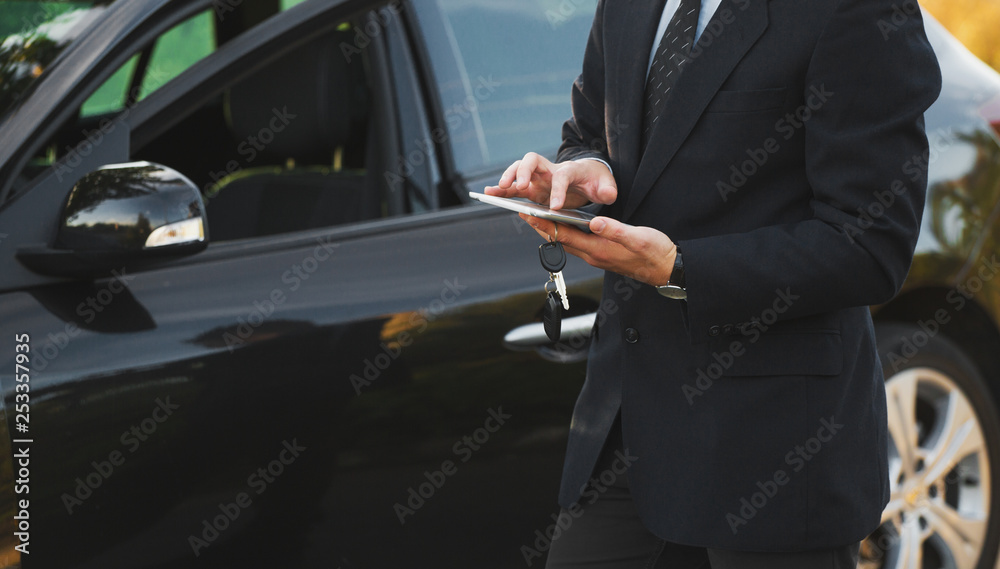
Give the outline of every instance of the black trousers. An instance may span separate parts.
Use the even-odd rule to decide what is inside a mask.
[[[548,555],[546,569],[832,569],[856,569],[860,543],[836,548],[804,552],[752,553],[709,549],[669,543],[652,534],[641,523],[628,486],[627,457],[622,449],[620,423],[617,419],[594,472],[594,484],[586,495],[599,496],[574,509],[560,512],[563,528],[553,540]]]

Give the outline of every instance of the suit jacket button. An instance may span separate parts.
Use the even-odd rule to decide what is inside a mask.
[[[723,329],[723,333],[727,336],[731,336],[735,334],[736,329],[734,325],[730,324],[726,324]]]
[[[634,344],[638,343],[639,339],[639,333],[636,329],[632,328],[628,328],[625,332],[625,338],[628,343]]]
[[[718,337],[722,332],[720,326],[715,325],[717,326],[712,326],[709,330],[709,335],[712,337]]]

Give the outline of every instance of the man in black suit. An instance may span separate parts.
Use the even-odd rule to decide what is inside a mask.
[[[586,50],[583,72],[573,86],[573,117],[565,125],[557,164],[531,153],[510,167],[490,195],[527,198],[557,208],[604,204],[588,235],[563,225],[557,236],[569,252],[606,271],[602,305],[592,337],[588,376],[575,408],[560,494],[563,525],[549,552],[549,567],[649,567],[778,568],[854,567],[860,541],[877,527],[888,498],[886,401],[869,306],[887,301],[899,291],[911,263],[924,203],[927,143],[922,115],[940,92],[940,74],[915,1],[854,0],[601,0]],[[529,218],[541,235],[555,236],[554,224]]]

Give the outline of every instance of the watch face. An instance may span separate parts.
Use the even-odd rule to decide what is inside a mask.
[[[682,300],[687,298],[686,290],[675,285],[667,285],[665,286],[657,287],[658,293],[666,297],[677,300]]]

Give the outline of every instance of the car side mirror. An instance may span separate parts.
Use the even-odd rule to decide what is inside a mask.
[[[52,247],[27,247],[19,250],[17,256],[20,262],[37,273],[57,277],[96,278],[107,275],[109,271],[126,267],[135,267],[199,252],[208,247],[204,201],[196,186],[182,174],[168,167],[148,162],[136,162],[105,166],[84,176],[72,189],[61,214],[57,234]]]

